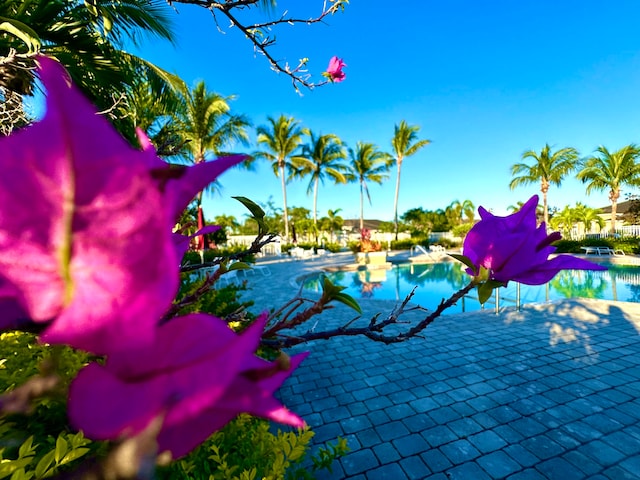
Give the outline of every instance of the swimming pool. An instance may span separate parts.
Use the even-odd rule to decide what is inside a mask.
[[[430,264],[405,264],[393,265],[390,269],[326,272],[305,279],[304,288],[318,291],[320,287],[319,277],[324,274],[335,284],[347,287],[344,292],[358,299],[366,298],[401,301],[417,286],[412,302],[429,309],[435,308],[439,302],[467,284],[469,277],[459,262],[445,262]],[[635,302],[640,302],[640,266],[608,265],[608,271],[594,271],[570,270],[562,271],[546,285],[535,286],[521,285],[518,293],[516,284],[512,282],[505,288],[500,288],[498,294],[499,307],[514,307],[519,297],[519,304],[544,302],[568,298],[591,298]],[[451,313],[478,310],[482,308],[474,291],[446,312]],[[495,295],[486,303],[485,308],[495,308]]]

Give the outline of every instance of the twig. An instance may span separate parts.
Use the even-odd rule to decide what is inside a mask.
[[[273,70],[285,74],[291,78],[294,88],[299,92],[299,85],[311,89],[327,84],[328,80],[317,83],[309,82],[310,77],[303,68],[307,61],[301,61],[295,68],[291,68],[288,63],[277,60],[269,53],[269,48],[275,45],[275,38],[267,35],[261,38],[264,31],[280,25],[311,24],[323,22],[326,17],[334,14],[345,6],[348,0],[334,0],[329,6],[326,0],[323,3],[322,12],[314,17],[305,19],[286,16],[286,11],[276,20],[246,24],[239,20],[233,11],[247,9],[255,6],[262,0],[234,0],[224,1],[202,0],[167,0],[171,4],[187,4],[199,6],[210,10],[215,18],[215,12],[219,12],[227,17],[233,26],[237,27],[253,45],[255,50],[261,53],[267,59]],[[216,26],[220,29],[216,18]]]
[[[395,307],[389,315],[382,321],[378,320],[380,313],[374,316],[366,327],[349,327],[358,317],[349,321],[343,326],[333,329],[320,332],[309,331],[305,333],[293,336],[283,336],[278,329],[271,329],[265,332],[262,342],[265,346],[282,349],[315,340],[326,340],[338,336],[355,336],[362,335],[372,340],[388,344],[403,342],[418,335],[447,309],[454,305],[464,296],[477,286],[477,281],[473,280],[468,284],[453,294],[448,299],[441,301],[437,308],[416,325],[406,331],[393,335],[385,335],[383,330],[392,325],[404,323],[398,320],[407,311],[419,309],[424,310],[421,306],[405,308],[416,290],[414,289],[399,306]],[[315,315],[320,303],[320,299],[314,306],[302,313],[306,316],[306,311],[313,310]],[[275,332],[277,337],[272,337]]]

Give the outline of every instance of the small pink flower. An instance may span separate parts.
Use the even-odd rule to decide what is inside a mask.
[[[346,78],[346,74],[342,70],[346,65],[343,60],[334,55],[330,61],[326,73],[329,78],[333,82],[337,83],[342,81]]]
[[[109,356],[105,365],[92,363],[80,371],[70,386],[68,408],[70,421],[75,428],[82,430],[87,437],[98,440],[114,440],[122,437],[133,436],[145,429],[155,418],[162,417],[163,421],[158,437],[159,452],[170,451],[174,459],[185,455],[240,413],[247,413],[298,427],[304,426],[303,420],[280,404],[273,396],[274,392],[308,354],[300,354],[292,357],[289,365],[283,366],[277,361],[271,363],[255,355],[267,317],[263,315],[241,334],[234,333],[223,320],[206,314],[192,314],[172,319],[158,328],[154,344]]]

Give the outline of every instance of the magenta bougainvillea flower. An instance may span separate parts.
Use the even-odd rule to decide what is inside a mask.
[[[330,59],[329,65],[326,71],[331,81],[336,83],[341,82],[346,79],[346,74],[342,70],[346,65],[343,60],[335,56]]]
[[[193,169],[174,170],[157,158],[148,146],[142,151],[132,148],[70,82],[62,66],[52,59],[40,56],[40,78],[47,92],[46,114],[42,121],[0,140],[0,165],[4,173],[0,181],[0,328],[15,328],[31,322],[48,325],[41,338],[48,343],[64,343],[100,354],[151,341],[159,318],[171,304],[178,287],[178,260],[171,232],[177,216],[199,190],[223,171],[244,158],[240,155]]]
[[[214,232],[220,230],[221,227],[216,225],[209,225],[197,231],[191,235],[185,235],[178,233],[174,233],[172,237],[178,258],[182,258],[183,255],[188,251],[191,240],[200,236],[209,234]]]
[[[159,327],[154,344],[145,348],[123,352],[109,357],[105,365],[92,363],[80,371],[70,388],[68,407],[71,423],[88,437],[99,440],[114,439],[139,433],[155,418],[162,417],[163,423],[158,437],[159,451],[170,451],[174,458],[183,456],[240,413],[244,412],[298,427],[304,426],[304,422],[273,398],[273,393],[307,355],[303,354],[292,357],[290,365],[282,368],[278,362],[269,362],[254,355],[264,328],[267,316],[263,315],[241,334],[234,333],[223,320],[206,314],[192,314],[173,319]]]
[[[472,227],[465,239],[462,252],[476,268],[476,272],[469,271],[473,276],[481,266],[489,271],[489,278],[498,282],[514,281],[525,284],[534,285],[544,284],[553,278],[560,270],[567,269],[594,270],[607,270],[603,266],[569,255],[559,255],[549,259],[549,256],[557,249],[550,244],[562,237],[559,232],[548,234],[544,223],[537,227],[536,212],[539,197],[533,196],[517,213],[504,217],[495,216],[480,206],[479,211],[481,220]]]

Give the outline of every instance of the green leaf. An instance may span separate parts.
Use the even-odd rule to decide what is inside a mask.
[[[63,465],[71,462],[83,456],[90,451],[90,449],[85,447],[80,447],[71,451],[65,455],[60,464]]]
[[[362,310],[359,304],[354,298],[347,294],[339,293],[332,297],[332,298],[337,301],[344,304],[358,312],[360,314],[362,314]]]
[[[110,16],[111,15],[103,15],[104,34],[105,33],[106,34],[110,33],[113,27],[113,22]]]
[[[11,480],[29,480],[34,477],[34,473],[32,472],[25,472],[25,470],[21,468],[21,469],[14,471],[11,477]]]
[[[478,273],[478,269],[472,262],[469,258],[463,255],[457,254],[448,254],[448,255],[461,262],[465,265],[471,269],[475,277]]]
[[[235,196],[231,198],[233,198],[241,203],[249,210],[255,220],[256,219],[260,224],[262,222],[265,216],[265,213],[261,207],[257,204],[251,200],[245,197],[241,196]]]
[[[484,305],[491,295],[493,290],[489,284],[487,283],[489,282],[484,282],[479,285],[478,286],[478,292],[479,302],[483,305]]]
[[[56,441],[55,453],[55,457],[56,464],[60,464],[62,460],[66,454],[68,450],[68,445],[66,441],[61,434]]]
[[[238,270],[244,270],[251,269],[251,266],[244,262],[234,262],[227,267],[227,271]]]
[[[330,279],[326,276],[322,274],[322,289],[324,294],[330,298],[333,298],[337,294],[346,288],[346,287],[338,285],[333,284]]]
[[[490,298],[494,289],[499,288],[504,286],[504,283],[493,280],[488,280],[478,285],[478,294],[480,303],[483,304]]]
[[[23,442],[19,449],[19,458],[28,457],[33,456],[35,453],[35,447],[32,445],[33,441],[33,435],[28,438]]]
[[[38,51],[41,45],[40,39],[37,33],[27,25],[15,19],[0,17],[0,31],[4,31],[18,38],[24,42],[28,48],[30,53]]]
[[[90,13],[94,16],[97,17],[98,15],[98,11],[95,0],[85,0],[84,2],[85,6]]]
[[[35,474],[37,478],[43,478],[46,473],[48,472],[49,468],[53,462],[55,453],[55,450],[51,450],[42,457],[36,466],[35,470]]]

